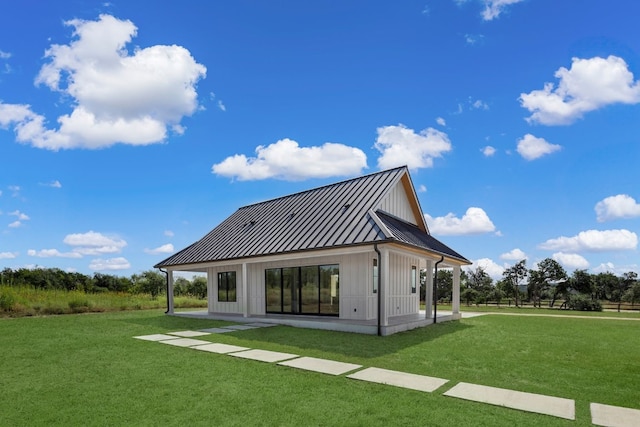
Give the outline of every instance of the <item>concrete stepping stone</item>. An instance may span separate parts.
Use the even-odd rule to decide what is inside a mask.
[[[242,325],[235,325],[223,326],[222,328],[226,329],[235,330],[248,330],[260,328],[257,326],[253,326],[244,324]]]
[[[149,341],[160,341],[174,339],[178,339],[176,338],[178,337],[169,335],[163,334],[153,334],[151,335],[137,336],[133,338],[137,339]]]
[[[298,357],[300,356],[293,354],[263,350],[253,349],[255,350],[250,350],[233,353],[229,353],[230,356],[254,360],[271,363],[278,362]]]
[[[249,350],[249,348],[219,343],[210,343],[210,344],[195,346],[194,349],[199,350],[220,354],[224,354],[242,351]]]
[[[208,335],[211,333],[201,331],[197,331],[185,330],[187,331],[168,332],[169,335],[173,335],[181,337],[195,337]]]
[[[450,380],[438,378],[389,370],[379,368],[371,367],[362,370],[347,376],[348,378],[395,386],[405,388],[426,392],[433,392]]]
[[[636,427],[640,426],[640,409],[635,409],[594,403],[590,403],[590,408],[593,424],[598,426],[615,427]]]
[[[180,347],[191,347],[201,345],[209,344],[209,341],[200,340],[191,338],[175,338],[177,339],[164,340],[159,342],[164,344],[168,344]]]
[[[222,333],[226,333],[235,331],[233,329],[217,328],[209,328],[207,329],[201,329],[200,332],[211,333],[215,334]]]
[[[575,400],[523,392],[472,384],[461,382],[443,394],[443,395],[479,402],[530,412],[538,413],[573,420],[575,420]]]
[[[311,371],[334,375],[339,375],[361,368],[362,365],[341,362],[324,359],[309,357],[301,357],[295,359],[277,363],[281,365]]]
[[[268,323],[257,322],[253,323],[247,323],[248,326],[252,326],[264,328],[262,327],[272,327],[277,326],[279,325],[272,323]]]

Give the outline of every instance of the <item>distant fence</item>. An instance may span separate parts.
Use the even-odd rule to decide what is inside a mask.
[[[476,304],[477,303],[472,302],[467,306],[515,307],[515,303],[513,299],[504,299],[499,302],[495,301],[488,301]],[[622,302],[620,305],[620,310],[631,310],[640,311],[640,302],[632,304],[627,302]],[[603,310],[618,310],[618,303],[616,302],[604,301],[600,300]],[[518,305],[521,307],[534,307],[533,302],[529,301],[518,301]],[[556,300],[553,308],[566,308],[563,306],[564,300]],[[550,307],[550,300],[541,300],[541,308],[546,308]],[[461,300],[461,304],[466,306],[466,302]],[[449,304],[449,302],[444,302],[445,304]]]

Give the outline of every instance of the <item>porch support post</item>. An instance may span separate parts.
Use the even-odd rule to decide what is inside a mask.
[[[453,281],[452,304],[452,311],[453,319],[461,319],[460,306],[460,284],[461,266],[453,266]]]
[[[383,247],[381,250],[382,260],[381,258],[380,274],[381,280],[379,292],[379,298],[381,298],[381,326],[388,326],[388,291],[390,274],[389,273],[389,250]]]
[[[174,279],[172,270],[168,270],[167,273],[167,299],[168,305],[167,310],[167,314],[174,314]]]
[[[242,289],[243,311],[243,317],[249,317],[249,297],[248,293],[247,272],[247,264],[242,262],[242,270],[241,274],[242,284]]]
[[[425,289],[425,318],[430,320],[433,316],[433,261],[429,259],[426,260]]]

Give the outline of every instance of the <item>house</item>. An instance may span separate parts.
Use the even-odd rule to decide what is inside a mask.
[[[178,271],[205,272],[208,280],[208,317],[273,322],[328,329],[347,330],[385,335],[434,323],[432,306],[433,270],[439,268],[452,268],[454,280],[453,309],[449,319],[459,319],[459,287],[461,266],[471,264],[467,259],[430,235],[408,169],[399,167],[242,207],[198,241],[157,264],[156,268],[166,269],[168,285],[168,313],[173,314],[173,272]],[[420,272],[425,268],[427,272],[426,313],[420,314]]]

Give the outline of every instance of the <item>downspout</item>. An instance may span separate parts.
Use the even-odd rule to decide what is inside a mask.
[[[169,281],[168,272],[162,269],[163,268],[158,268],[159,270],[160,271],[165,274],[166,278],[166,290],[167,306],[167,310],[164,314],[168,314],[170,310],[169,299]]]
[[[381,253],[377,246],[377,243],[374,243],[374,249],[378,256],[377,263],[378,273],[377,282],[378,280],[377,287],[377,335],[380,336],[382,335],[381,330],[381,287],[380,289],[381,281]]]
[[[437,297],[438,299],[437,292],[437,282],[438,264],[442,262],[445,256],[441,255],[441,259],[435,263],[435,268],[433,284],[433,292],[434,314],[434,319],[433,324],[437,323]]]

